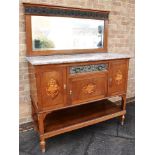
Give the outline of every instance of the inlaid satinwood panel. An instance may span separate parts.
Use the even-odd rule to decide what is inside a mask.
[[[61,67],[50,67],[41,73],[41,79],[42,97],[42,105],[43,109],[53,109],[63,107],[65,106],[66,100],[65,98],[66,90],[64,86],[65,86],[66,81],[65,76],[66,78],[66,73],[65,68]]]
[[[110,63],[109,70],[108,87],[108,96],[121,94],[126,92],[127,83],[128,69],[128,60],[115,60]]]
[[[81,76],[78,77],[78,76],[70,78],[70,82],[69,89],[70,99],[72,104],[77,104],[94,100],[100,99],[106,97],[107,93],[107,71],[104,72],[99,74],[93,73],[95,74],[89,74]]]

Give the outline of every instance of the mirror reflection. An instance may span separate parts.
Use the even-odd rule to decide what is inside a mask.
[[[32,31],[32,49],[35,50],[52,50],[73,49],[90,49],[103,48],[104,36],[103,37],[104,27],[104,20],[86,19],[77,18],[63,17],[55,17],[37,16],[33,16],[31,17]]]

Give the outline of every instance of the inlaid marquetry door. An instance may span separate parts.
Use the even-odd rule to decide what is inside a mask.
[[[65,106],[66,102],[66,71],[65,67],[56,67],[48,66],[50,67],[45,67],[43,68],[40,76],[41,86],[41,92],[42,100],[41,98],[42,108],[45,109],[55,109],[60,108]]]
[[[116,60],[109,63],[109,72],[108,76],[109,74],[108,83],[108,96],[117,95],[122,94],[126,92],[127,86],[128,70],[128,59],[124,60]]]

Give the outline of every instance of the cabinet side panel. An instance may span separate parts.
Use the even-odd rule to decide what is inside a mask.
[[[128,80],[129,67],[129,59],[126,59],[126,79],[125,88],[125,92],[127,92]]]
[[[30,95],[33,106],[37,109],[38,109],[38,101],[37,90],[36,79],[35,74],[35,70],[34,65],[33,67],[30,63],[29,66],[29,74],[30,88]]]

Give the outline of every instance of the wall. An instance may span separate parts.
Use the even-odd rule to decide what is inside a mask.
[[[19,61],[20,65],[19,70],[20,75],[19,80],[19,85],[20,97],[19,95],[20,107],[19,111],[20,119],[20,124],[28,122],[32,121],[31,120],[31,104],[29,90],[28,66],[28,65],[25,59],[26,52],[25,35],[25,24],[23,8],[22,2],[40,3],[47,4],[55,4],[57,5],[68,6],[84,8],[97,9],[112,11],[110,12],[109,21],[109,30],[108,47],[108,51],[112,52],[121,53],[126,53],[130,54],[133,58],[130,60],[129,71],[129,77],[128,84],[127,97],[130,98],[135,96],[134,83],[135,80],[134,71],[134,19],[135,4],[134,0],[20,0],[19,5],[20,5],[19,16],[19,50],[20,48],[19,57]]]

